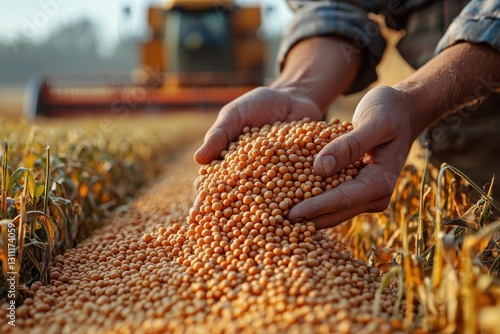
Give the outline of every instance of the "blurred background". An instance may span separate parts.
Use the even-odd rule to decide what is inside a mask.
[[[281,33],[293,14],[284,0],[204,1],[211,4],[222,3],[220,9],[215,13],[218,23],[228,21],[229,31],[238,30],[239,35],[231,40],[231,47],[237,51],[232,59],[214,49],[203,48],[205,35],[188,31],[196,21],[207,20],[204,28],[221,29],[208,21],[214,18],[191,15],[202,7],[187,5],[179,6],[179,12],[165,1],[153,0],[110,0],[105,2],[96,0],[79,1],[61,0],[24,0],[20,2],[5,1],[0,4],[0,11],[4,14],[0,23],[0,117],[18,117],[22,115],[23,101],[28,93],[33,100],[33,91],[42,84],[45,96],[53,100],[60,97],[61,87],[93,85],[103,86],[102,78],[104,74],[116,81],[125,76],[126,83],[119,82],[123,86],[137,85],[138,81],[144,88],[155,84],[172,87],[215,87],[240,86],[246,88],[271,81],[275,75],[275,57]],[[412,71],[392,48],[400,34],[388,33],[390,47],[379,69],[380,77],[378,84],[391,84],[407,76]],[[331,109],[352,112],[362,93],[338,100]],[[235,17],[236,8],[251,8],[258,9],[259,18],[250,12]],[[178,73],[175,77],[162,77],[161,84],[155,78],[155,72]],[[221,99],[230,99],[241,91],[226,89]],[[224,37],[219,37],[207,42],[212,45],[220,44]],[[203,2],[203,1],[171,1],[179,4]],[[251,73],[258,73],[259,80],[252,80]],[[260,39],[261,48],[255,44],[254,38]],[[200,77],[201,73],[217,74]],[[186,95],[186,99],[192,99],[191,95]],[[149,88],[148,93],[157,91]]]

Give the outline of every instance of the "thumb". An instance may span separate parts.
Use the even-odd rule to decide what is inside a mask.
[[[388,142],[393,139],[398,131],[402,131],[405,127],[401,122],[397,111],[401,109],[399,106],[399,96],[392,87],[377,87],[368,92],[361,100],[356,108],[353,118],[353,123],[354,129],[350,132],[337,138],[327,145],[318,154],[314,163],[314,168],[319,175],[324,176],[328,176],[341,170],[356,161],[369,151],[376,147]],[[390,115],[393,108],[396,116],[391,117]]]
[[[321,176],[329,176],[345,168],[350,164],[358,160],[367,152],[387,141],[386,135],[383,131],[373,130],[376,129],[371,122],[364,122],[350,132],[337,138],[324,147],[318,154],[314,162],[314,170]]]
[[[205,137],[204,142],[200,148],[196,152],[194,156],[195,161],[200,164],[209,164],[213,160],[218,158],[220,154],[227,146],[231,139],[224,127],[218,126],[213,126],[207,133]]]
[[[226,149],[230,142],[234,140],[240,133],[243,126],[242,118],[239,114],[239,109],[230,104],[222,108],[215,122],[207,132],[202,145],[197,151],[194,156],[195,161],[200,164],[208,164],[213,160],[219,158],[221,152]],[[235,113],[233,109],[236,109],[237,113]]]

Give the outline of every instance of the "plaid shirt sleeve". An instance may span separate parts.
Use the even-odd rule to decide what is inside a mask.
[[[349,94],[357,92],[365,88],[377,79],[376,67],[380,61],[385,49],[386,42],[380,33],[378,24],[368,19],[368,10],[353,4],[337,1],[289,1],[289,5],[297,12],[285,32],[278,54],[278,63],[281,69],[285,58],[289,50],[296,44],[302,40],[315,36],[333,35],[342,37],[353,42],[354,45],[364,53],[364,57],[362,67],[354,83],[343,94]],[[347,43],[340,47],[347,59],[355,52],[359,52]]]
[[[437,54],[447,48],[457,43],[464,41],[472,44],[483,43],[487,43],[498,51],[500,51],[500,0],[476,0],[469,2],[456,19],[452,22],[437,46],[435,52]]]

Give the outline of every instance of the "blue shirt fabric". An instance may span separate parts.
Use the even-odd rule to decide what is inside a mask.
[[[298,0],[287,0],[288,4],[296,13],[286,30],[278,54],[278,62],[281,67],[288,51],[301,40],[316,36],[332,35],[341,37],[350,42],[341,45],[341,50],[347,58],[354,52],[360,52],[349,45],[353,44],[364,53],[364,59],[359,75],[345,94],[355,93],[365,88],[377,79],[376,68],[382,57],[386,44],[373,13],[381,16],[389,28],[399,30],[404,29],[406,33],[397,46],[404,59],[415,68],[420,67],[434,55],[459,42],[478,43],[487,43],[500,52],[500,0],[480,0],[468,1],[454,0],[440,1],[418,0],[386,0],[364,1],[360,0],[342,1],[312,0],[308,1]]]

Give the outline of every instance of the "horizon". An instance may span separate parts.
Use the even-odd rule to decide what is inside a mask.
[[[110,55],[118,44],[125,39],[132,37],[140,39],[147,37],[147,26],[146,13],[148,6],[164,2],[160,0],[117,0],[104,2],[96,0],[89,0],[82,2],[74,2],[67,0],[23,0],[23,2],[5,2],[0,5],[2,12],[8,13],[0,22],[0,42],[14,46],[20,42],[30,42],[36,44],[42,44],[57,30],[72,22],[87,19],[96,26],[99,38],[99,52],[103,55]],[[254,0],[240,0],[236,3],[244,5],[258,3],[263,7],[274,7],[273,13],[279,17],[273,20],[263,20],[262,26],[264,31],[271,34],[278,33],[291,16],[291,12],[284,1]]]

